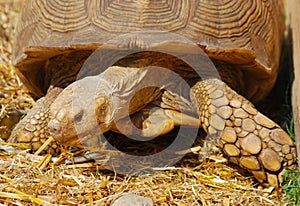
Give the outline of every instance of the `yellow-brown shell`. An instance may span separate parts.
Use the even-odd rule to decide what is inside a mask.
[[[15,45],[14,62],[21,78],[26,86],[40,97],[50,84],[42,80],[45,76],[44,65],[46,60],[56,55],[71,51],[94,50],[110,39],[126,33],[140,31],[159,31],[175,33],[197,43],[212,58],[236,65],[243,70],[246,77],[245,82],[247,92],[246,96],[259,101],[272,87],[277,75],[280,56],[281,45],[283,38],[283,3],[279,0],[161,0],[134,0],[130,1],[110,0],[25,0],[22,13],[17,28],[17,33]],[[160,42],[159,36],[153,36],[153,41],[141,43],[139,39],[134,38],[126,44],[129,49],[131,45],[149,47],[161,46],[169,42]]]

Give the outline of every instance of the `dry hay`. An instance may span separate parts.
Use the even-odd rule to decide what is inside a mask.
[[[124,192],[131,192],[144,196],[151,197],[156,205],[266,205],[283,204],[280,200],[278,193],[270,188],[263,189],[253,178],[241,175],[238,170],[230,167],[220,153],[217,157],[212,156],[204,161],[189,157],[174,167],[162,168],[154,174],[134,177],[117,175],[112,172],[105,170],[100,166],[94,163],[70,164],[61,163],[60,159],[53,159],[50,155],[42,156],[30,154],[23,150],[16,151],[3,143],[0,148],[0,205],[47,205],[51,204],[66,205],[108,205],[115,197]],[[15,121],[10,122],[13,118],[6,117],[13,116],[14,112],[29,109],[34,102],[17,77],[12,67],[11,57],[13,41],[12,36],[21,1],[10,1],[0,0],[0,93],[1,109],[0,118],[1,122],[0,137],[5,138],[5,133]],[[67,153],[63,156],[71,160],[73,154]]]
[[[27,91],[23,86],[13,69],[11,56],[12,56],[14,25],[16,24],[18,12],[18,8],[20,7],[20,1],[0,1],[0,101],[1,105],[0,112],[0,118],[1,122],[0,129],[1,138],[4,139],[8,138],[9,131],[13,124],[17,122],[21,115],[19,111],[25,110],[31,107],[34,102],[30,96]],[[7,118],[9,114],[11,118]],[[4,2],[11,2],[10,4]]]
[[[269,205],[274,205],[277,201],[278,197],[269,190],[254,186],[252,178],[247,178],[240,175],[236,170],[221,163],[213,162],[206,162],[198,167],[191,168],[183,165],[180,167],[166,168],[166,171],[158,172],[154,174],[135,177],[123,176],[119,176],[113,173],[104,170],[100,167],[91,163],[72,165],[60,164],[56,165],[50,162],[50,156],[41,157],[34,155],[30,155],[24,152],[20,152],[9,155],[2,153],[1,157],[0,190],[0,202],[5,203],[26,203],[72,205],[107,205],[114,198],[118,195],[124,192],[130,192],[149,197],[151,197],[157,205]]]

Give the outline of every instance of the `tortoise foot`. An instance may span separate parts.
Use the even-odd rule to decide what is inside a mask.
[[[259,182],[268,184],[277,188],[282,181],[280,175],[284,168],[292,165],[296,156],[296,150],[295,146],[287,133],[271,120],[256,110],[252,103],[234,91],[223,82],[217,79],[211,79],[199,82],[193,86],[191,95],[194,105],[196,105],[203,127],[208,134],[213,137],[218,138],[218,145],[230,161],[237,164],[251,172]]]
[[[163,109],[159,107],[153,106],[148,106],[132,115],[126,117],[120,120],[115,124],[111,128],[112,131],[126,135],[139,135],[145,137],[154,137],[162,135],[167,133],[171,131],[174,127],[174,121],[168,117]]]
[[[161,108],[150,104],[144,108],[140,111],[134,114],[130,117],[126,117],[120,120],[114,125],[112,127],[112,131],[127,135],[137,134],[143,137],[155,137],[163,135],[168,133],[173,130],[175,126],[179,126],[181,125],[198,128],[202,125],[199,120],[191,116],[174,110]]]
[[[49,113],[48,115],[49,106],[53,101],[57,95],[61,92],[62,89],[58,88],[49,89],[49,90],[46,96],[38,100],[31,109],[29,113],[21,120],[19,122],[15,127],[12,132],[8,141],[12,143],[22,143],[26,144],[31,151],[34,152],[38,151],[43,144],[50,138],[49,129],[48,131]],[[54,155],[60,154],[60,148],[58,144],[53,140],[46,148],[45,146],[43,153],[48,153]]]

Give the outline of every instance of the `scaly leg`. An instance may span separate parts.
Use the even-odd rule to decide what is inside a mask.
[[[58,95],[63,89],[56,87],[50,87],[46,95],[37,101],[32,108],[24,118],[17,124],[12,132],[8,142],[15,143],[23,143],[28,145],[30,149],[34,152],[38,150],[47,140],[50,136],[49,131],[47,126],[49,119],[49,108],[52,103]],[[48,153],[54,155],[58,155],[60,152],[60,148],[58,143],[52,140],[51,144],[46,147],[44,153]]]
[[[292,166],[296,153],[295,146],[289,136],[275,123],[256,110],[254,106],[246,99],[234,91],[224,83],[217,79],[209,79],[196,83],[191,90],[191,98],[198,112],[203,127],[208,134],[214,138],[218,138],[218,145],[231,162],[235,163],[246,169],[254,175],[256,179],[262,183],[267,183],[272,186],[279,187],[281,181],[280,175],[284,167]]]

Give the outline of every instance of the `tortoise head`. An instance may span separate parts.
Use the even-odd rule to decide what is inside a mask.
[[[167,78],[168,74],[161,78],[161,74],[153,67],[142,68],[115,66],[111,66],[97,76],[89,76],[72,83],[61,92],[52,104],[49,111],[50,117],[49,127],[50,133],[58,142],[64,145],[76,145],[81,142],[110,130],[114,122],[139,110],[150,102],[156,100],[160,95],[160,89],[152,85],[155,79],[159,79],[162,83]]]
[[[77,145],[84,141],[98,134],[101,134],[109,130],[112,122],[112,106],[110,88],[106,81],[101,81],[96,77],[87,77],[72,84],[65,88],[61,94],[56,99],[50,108],[50,120],[48,125],[50,133],[58,142],[64,145]],[[96,86],[100,89],[95,90]]]

